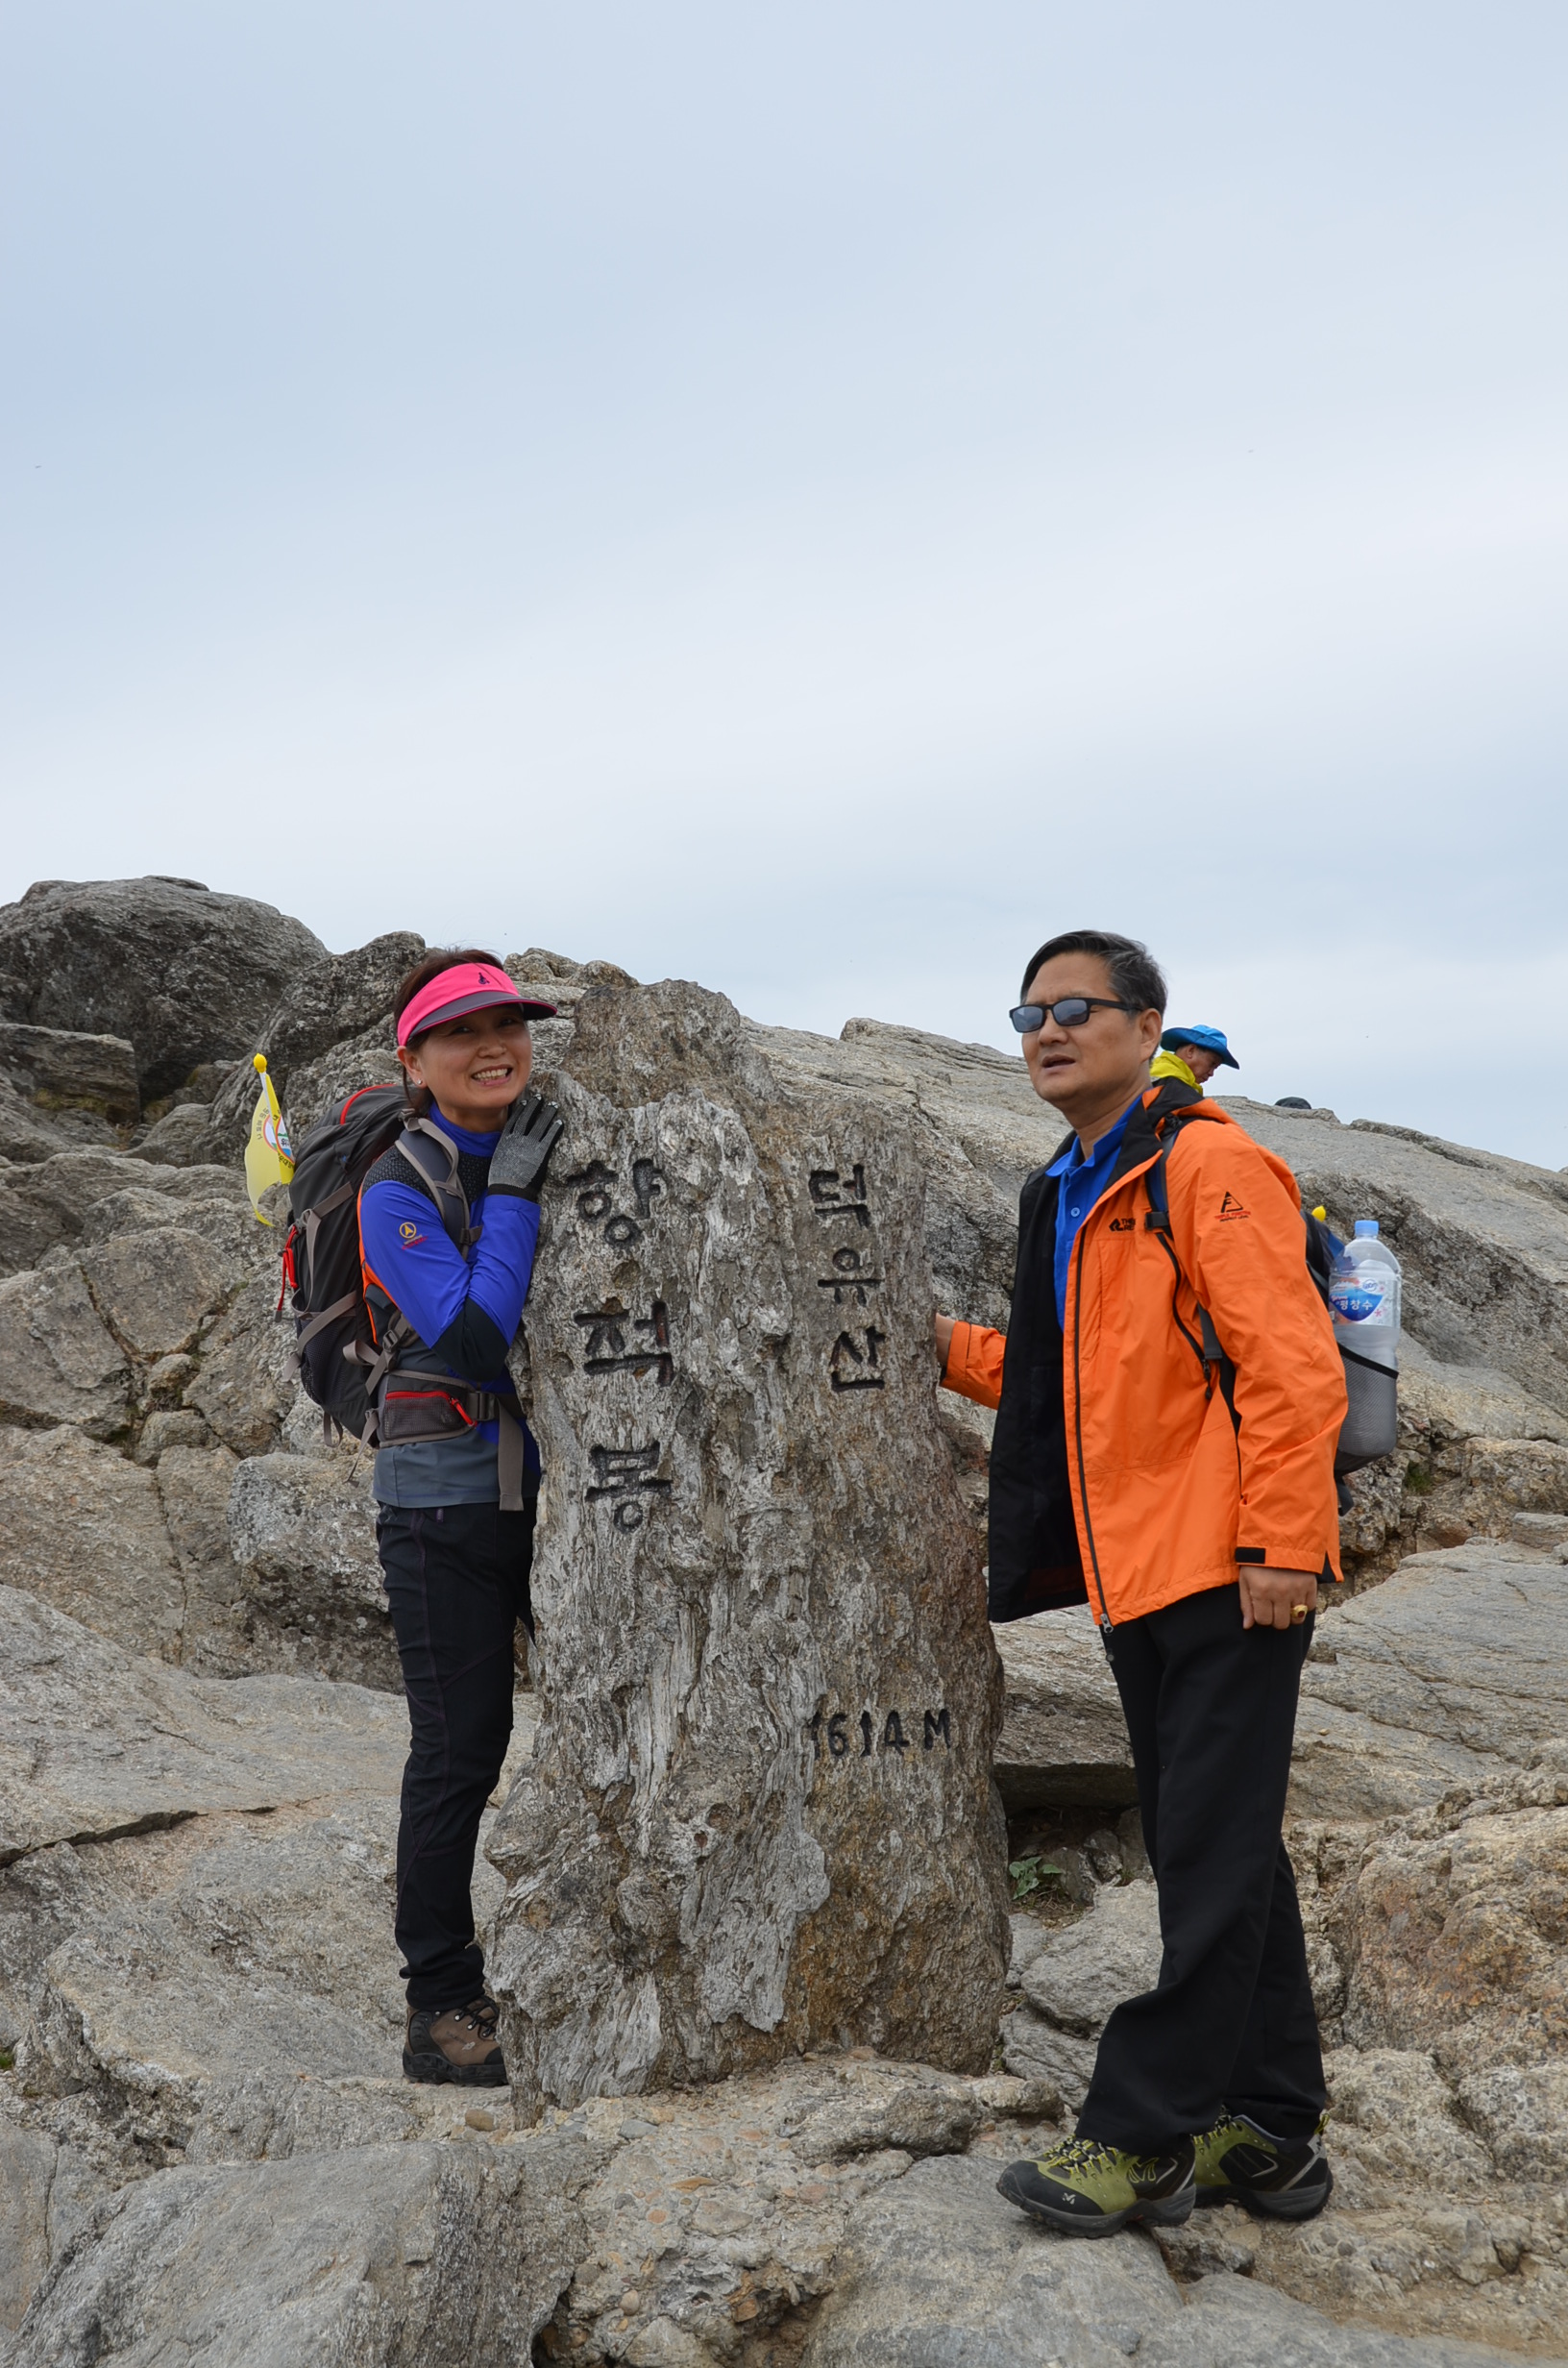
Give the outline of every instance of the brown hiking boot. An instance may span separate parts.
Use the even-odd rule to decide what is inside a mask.
[[[403,2060],[405,2079],[419,2083],[490,2086],[505,2084],[507,2077],[497,2035],[498,2009],[493,1999],[482,1995],[463,2008],[435,2010],[410,2009]]]

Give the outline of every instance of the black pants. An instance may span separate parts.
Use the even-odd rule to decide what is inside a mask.
[[[1216,2121],[1222,2109],[1246,2112],[1277,2137],[1308,2135],[1327,2100],[1294,1876],[1281,1837],[1300,1676],[1314,1625],[1243,1630],[1236,1586],[1205,1591],[1114,1631],[1114,1665],[1133,1748],[1144,1835],[1158,1887],[1164,1956],[1156,1989],[1116,2006],[1103,2032],[1092,2082],[1077,2125],[1080,2134],[1117,2146],[1157,2152]]]
[[[396,1934],[410,2008],[432,2010],[466,2005],[483,1989],[483,1957],[475,1936],[471,1898],[473,1862],[480,1817],[500,1773],[512,1731],[515,1625],[519,1617],[531,1629],[528,1591],[536,1508],[530,1499],[522,1512],[502,1513],[497,1505],[463,1504],[421,1510],[380,1508],[378,1546],[402,1662],[412,1737],[403,1781],[397,1858]]]

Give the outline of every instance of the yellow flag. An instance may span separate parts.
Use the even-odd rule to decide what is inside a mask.
[[[248,1193],[258,1222],[271,1223],[259,1207],[261,1196],[273,1186],[293,1180],[294,1163],[286,1128],[263,1054],[254,1055],[254,1066],[261,1079],[261,1091],[254,1111],[245,1158]]]

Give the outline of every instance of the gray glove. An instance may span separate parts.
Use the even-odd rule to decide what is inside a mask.
[[[491,1158],[486,1192],[538,1201],[547,1165],[564,1125],[557,1107],[530,1091],[515,1104]]]

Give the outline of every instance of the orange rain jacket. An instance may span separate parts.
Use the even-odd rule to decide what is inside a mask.
[[[1053,1261],[1057,1180],[1037,1170],[1021,1193],[1018,1264],[1009,1334],[957,1324],[943,1383],[998,1413],[992,1469],[991,1616],[1003,1620],[1088,1595],[1101,1627],[1142,1616],[1188,1594],[1234,1582],[1238,1560],[1339,1576],[1334,1451],[1346,1405],[1343,1370],[1328,1313],[1308,1272],[1297,1186],[1288,1168],[1220,1109],[1171,1081],[1145,1094],[1130,1123],[1112,1178],[1076,1236],[1062,1326],[1056,1317]],[[1169,1234],[1153,1225],[1144,1177],[1160,1147],[1160,1125],[1179,1106],[1184,1120],[1165,1165]],[[1200,1301],[1234,1369],[1234,1411],[1202,1349]]]

